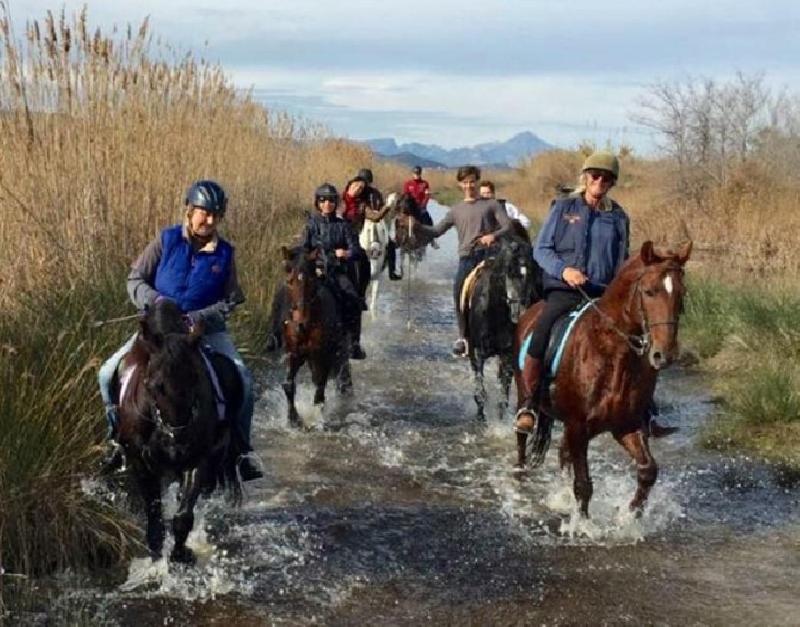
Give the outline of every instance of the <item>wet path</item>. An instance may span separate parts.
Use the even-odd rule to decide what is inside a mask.
[[[113,588],[97,587],[67,594],[59,603],[85,607],[89,616],[111,624],[476,624],[800,624],[800,517],[798,480],[752,460],[724,458],[701,450],[694,441],[711,408],[701,382],[677,370],[666,374],[657,392],[667,422],[681,426],[680,433],[652,445],[662,471],[643,519],[632,519],[625,508],[636,486],[627,455],[606,435],[591,443],[590,462],[595,485],[590,522],[575,518],[570,479],[558,471],[553,449],[544,466],[522,483],[509,473],[515,452],[510,416],[495,416],[484,426],[473,421],[472,381],[467,362],[448,356],[454,330],[450,292],[455,265],[454,234],[447,234],[440,251],[431,251],[412,281],[382,285],[378,320],[365,322],[366,361],[353,364],[356,398],[339,399],[332,391],[322,414],[311,409],[312,390],[307,372],[300,378],[300,407],[308,432],[287,427],[285,403],[278,384],[284,373],[282,364],[268,372],[256,419],[257,448],[267,471],[266,479],[250,489],[244,507],[229,512],[220,498],[203,505],[200,529],[190,541],[201,557],[193,570],[137,559]],[[413,297],[409,327],[407,296]]]

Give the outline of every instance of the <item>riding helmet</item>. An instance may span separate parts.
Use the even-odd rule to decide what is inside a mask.
[[[200,207],[214,214],[223,215],[226,211],[228,199],[222,187],[214,181],[210,180],[198,180],[187,189],[185,201],[186,205]]]
[[[616,156],[609,152],[601,151],[597,151],[588,156],[584,162],[581,171],[584,172],[590,169],[603,170],[611,173],[616,180],[619,176],[620,169],[619,162]]]
[[[373,174],[371,170],[372,169],[362,168],[357,173],[356,177],[364,180],[367,184],[371,185],[373,182]]]
[[[324,199],[332,199],[337,207],[338,206],[339,196],[335,187],[331,184],[326,182],[321,185],[315,190],[314,201],[315,208],[317,207],[320,201]]]

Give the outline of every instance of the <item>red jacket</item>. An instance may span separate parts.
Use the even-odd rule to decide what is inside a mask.
[[[403,193],[411,195],[419,206],[420,210],[426,210],[427,203],[429,198],[429,186],[428,182],[422,179],[418,180],[412,179],[405,182],[403,189]]]

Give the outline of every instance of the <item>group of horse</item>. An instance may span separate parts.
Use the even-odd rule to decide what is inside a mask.
[[[572,465],[574,494],[580,510],[586,516],[593,489],[587,459],[588,442],[600,433],[610,432],[636,463],[638,486],[629,507],[640,513],[657,476],[657,466],[649,448],[649,411],[658,372],[675,358],[684,293],[684,267],[691,251],[691,241],[674,250],[657,247],[648,241],[628,260],[600,299],[590,301],[568,326],[572,335],[559,349],[558,368],[548,376],[534,435],[517,434],[534,467],[542,462],[555,418],[565,425],[559,455],[561,466]],[[165,537],[160,502],[162,476],[181,476],[181,504],[172,524],[176,543],[170,557],[180,562],[194,559],[185,542],[193,522],[192,510],[199,495],[221,485],[230,486],[237,498],[241,492],[236,475],[236,451],[228,429],[241,395],[235,371],[221,359],[217,365],[219,383],[214,383],[200,340],[201,330],[186,331],[177,308],[166,300],[146,313],[132,353],[126,360],[136,368],[121,397],[121,437],[135,444],[128,449],[130,464],[146,502],[147,542],[153,556],[160,555]],[[540,276],[525,232],[520,230],[498,242],[468,279],[460,302],[467,318],[469,360],[475,379],[474,395],[479,419],[485,419],[487,398],[483,378],[485,361],[496,356],[501,392],[498,410],[501,417],[506,413],[511,380],[515,379],[519,410],[526,390],[522,375],[526,342],[542,309]],[[288,401],[290,424],[300,424],[295,402],[295,378],[301,366],[308,362],[315,388],[314,404],[324,403],[326,382],[335,375],[341,393],[350,389],[349,354],[339,306],[325,277],[325,263],[321,251],[283,248],[289,315],[284,324],[284,348],[289,366],[283,387]],[[360,241],[370,259],[372,286],[376,286],[385,267],[386,246],[393,226],[395,241],[407,260],[418,260],[430,240],[414,229],[407,215],[399,213],[392,224],[366,222]],[[377,288],[373,287],[371,303],[374,312]],[[559,343],[562,334],[554,333],[550,343]]]

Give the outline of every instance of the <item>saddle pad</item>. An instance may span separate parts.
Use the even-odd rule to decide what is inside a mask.
[[[466,312],[466,306],[471,300],[472,293],[478,278],[483,270],[486,261],[481,261],[467,276],[464,281],[461,292],[459,303],[461,312]]]
[[[594,300],[585,303],[579,308],[570,312],[558,319],[552,328],[544,363],[549,364],[548,377],[555,378],[564,350],[575,325],[580,318],[594,302]],[[523,341],[518,358],[518,366],[521,371],[523,368],[533,334],[529,333]]]
[[[213,386],[218,414],[218,420],[221,421],[225,420],[226,414],[226,404],[223,392],[216,371],[205,353],[205,351],[201,350],[201,354]]]
[[[123,358],[120,368],[118,369],[119,385],[119,396],[118,398],[120,405],[127,394],[128,387],[136,370],[136,364],[128,367],[122,367],[124,360]]]

